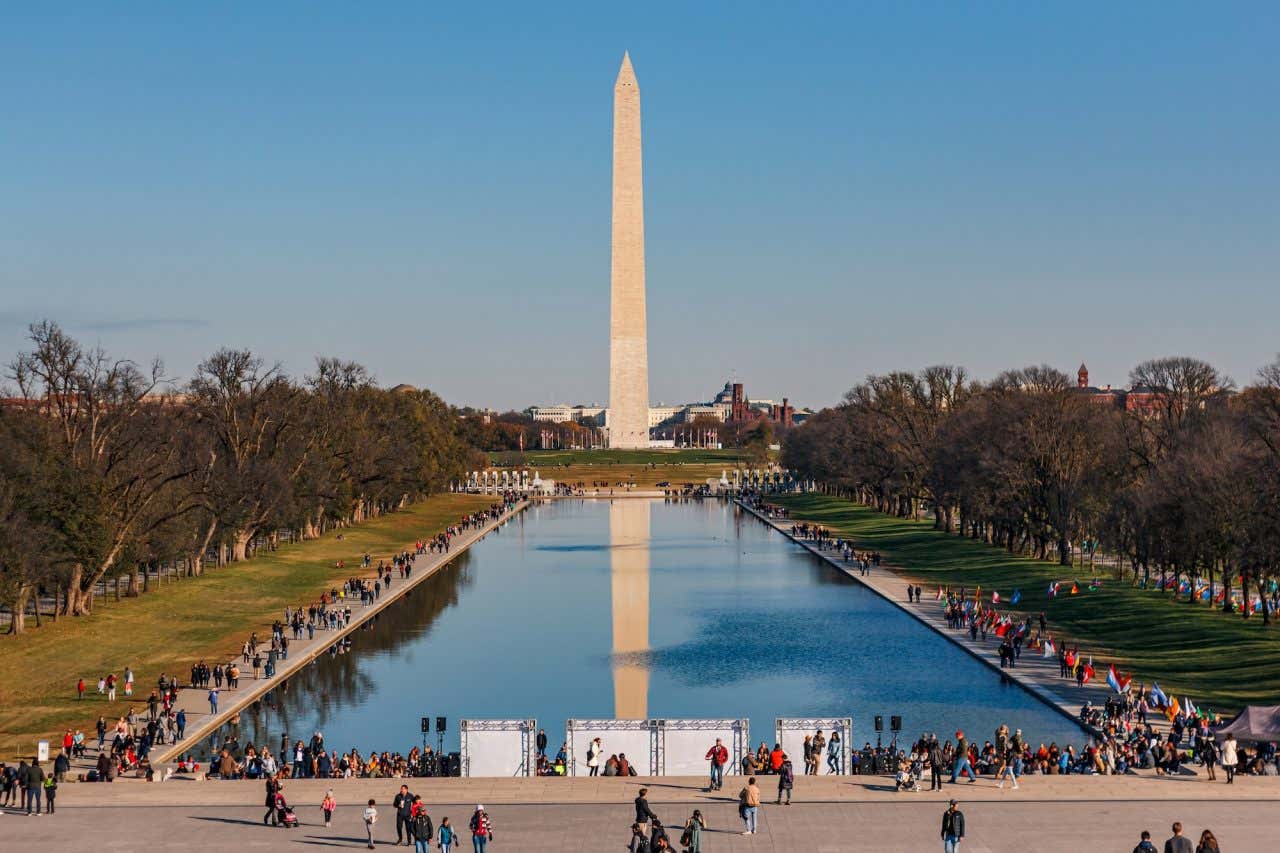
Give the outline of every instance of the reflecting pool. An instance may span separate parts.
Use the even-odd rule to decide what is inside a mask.
[[[773,739],[773,720],[780,716],[852,716],[855,748],[875,739],[873,715],[902,715],[906,736],[934,730],[944,739],[959,728],[980,741],[991,737],[999,722],[1022,729],[1030,742],[1083,743],[1084,735],[1070,721],[898,609],[728,503],[623,499],[549,502],[533,506],[424,582],[354,637],[351,653],[321,658],[241,719],[241,741],[278,745],[282,733],[304,739],[321,730],[330,749],[406,750],[421,742],[419,719],[447,716],[446,750],[457,749],[460,718],[536,718],[557,747],[567,718],[749,718],[753,743]]]

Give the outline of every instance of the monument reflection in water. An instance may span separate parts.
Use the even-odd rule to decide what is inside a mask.
[[[609,514],[613,655],[614,717],[621,719],[648,719],[649,666],[645,656],[649,651],[649,590],[650,502],[642,499],[623,499],[610,503]]]
[[[853,716],[855,744],[874,740],[872,716],[901,714],[907,735],[932,730],[946,737],[962,727],[971,738],[987,739],[1001,721],[1022,729],[1031,742],[1083,743],[1085,737],[1071,722],[899,610],[731,505],[710,501],[689,503],[621,499],[557,501],[533,506],[387,609],[369,630],[355,632],[352,653],[320,659],[241,721],[241,741],[278,745],[283,731],[294,741],[320,729],[331,748],[405,752],[420,741],[419,718],[447,716],[446,749],[456,749],[460,718],[537,718],[557,748],[567,718],[749,718],[754,743],[772,739],[773,719],[782,716]]]

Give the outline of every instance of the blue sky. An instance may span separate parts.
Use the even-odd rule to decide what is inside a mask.
[[[248,347],[303,374],[318,353],[362,360],[382,382],[427,385],[453,402],[502,407],[607,398],[611,86],[624,48],[631,51],[643,94],[651,388],[654,402],[706,398],[733,372],[754,396],[827,404],[867,373],[953,361],[984,377],[1004,368],[1046,361],[1071,372],[1083,358],[1097,383],[1120,383],[1137,360],[1182,353],[1210,359],[1243,383],[1280,349],[1280,117],[1280,5],[1272,3],[390,4],[138,4],[7,8],[0,32],[0,293],[0,359],[9,360],[30,320],[51,317],[85,340],[142,360],[159,354],[177,378],[218,345]]]

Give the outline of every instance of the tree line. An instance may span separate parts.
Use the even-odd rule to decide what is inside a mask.
[[[0,408],[0,602],[11,612],[10,632],[22,631],[27,604],[38,594],[55,597],[55,614],[78,616],[92,612],[95,586],[104,579],[126,578],[130,594],[136,594],[149,566],[178,563],[182,575],[200,575],[211,558],[217,564],[246,559],[257,542],[272,545],[282,534],[303,539],[380,514],[447,487],[465,468],[470,451],[447,404],[429,391],[380,389],[359,363],[319,357],[313,373],[298,381],[247,350],[220,349],[199,364],[187,382],[169,381],[159,360],[146,367],[81,345],[53,322],[40,322],[29,328],[29,347],[8,365],[9,397]]]
[[[1233,589],[1243,593],[1242,617],[1249,618],[1255,600],[1265,624],[1280,565],[1280,359],[1260,370],[1254,383],[1241,390],[1209,363],[1178,356],[1143,362],[1129,376],[1135,394],[1128,405],[1115,405],[1117,397],[1075,384],[1064,372],[1045,366],[1008,371],[985,383],[972,380],[963,368],[947,365],[871,376],[850,390],[838,406],[824,410],[785,436],[784,463],[836,491],[885,512],[909,518],[931,512],[936,528],[1065,565],[1100,551],[1120,557],[1121,569],[1134,579],[1201,602],[1206,583],[1211,603],[1232,611]]]

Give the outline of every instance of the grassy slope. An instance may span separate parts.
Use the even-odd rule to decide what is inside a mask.
[[[818,495],[785,497],[795,519],[819,523],[850,538],[863,548],[879,550],[889,563],[932,593],[941,585],[981,587],[988,602],[987,590],[997,590],[1006,601],[1016,588],[1024,594],[1018,610],[1034,614],[1044,610],[1054,636],[1066,636],[1098,660],[1119,659],[1124,669],[1133,668],[1139,681],[1158,680],[1163,690],[1219,710],[1236,709],[1245,704],[1280,704],[1280,664],[1276,631],[1262,628],[1261,618],[1244,619],[1225,615],[1207,606],[1175,601],[1169,596],[1106,579],[1101,590],[1089,593],[1087,569],[1074,569],[1081,591],[1076,597],[1066,594],[1074,575],[1071,569],[1007,554],[1001,549],[930,529],[932,524],[890,517],[844,500]],[[1047,599],[1046,590],[1053,580],[1061,581],[1065,590],[1054,600]]]
[[[121,677],[126,666],[133,666],[136,682],[134,701],[140,709],[162,671],[186,681],[191,663],[203,657],[211,661],[234,654],[253,629],[263,636],[286,605],[308,604],[333,583],[349,577],[363,552],[384,557],[492,502],[486,497],[448,494],[433,497],[404,510],[344,531],[342,541],[333,532],[317,540],[286,546],[243,563],[212,570],[201,577],[168,584],[138,598],[99,608],[91,618],[57,620],[20,636],[0,638],[0,756],[34,752],[34,742],[44,735],[57,744],[64,729],[79,726],[90,734],[98,714],[124,714],[128,709],[121,690],[114,706],[96,694],[96,679],[112,670]],[[77,678],[85,678],[88,698],[81,703],[74,698]],[[347,568],[336,569],[337,560],[345,560]]]

